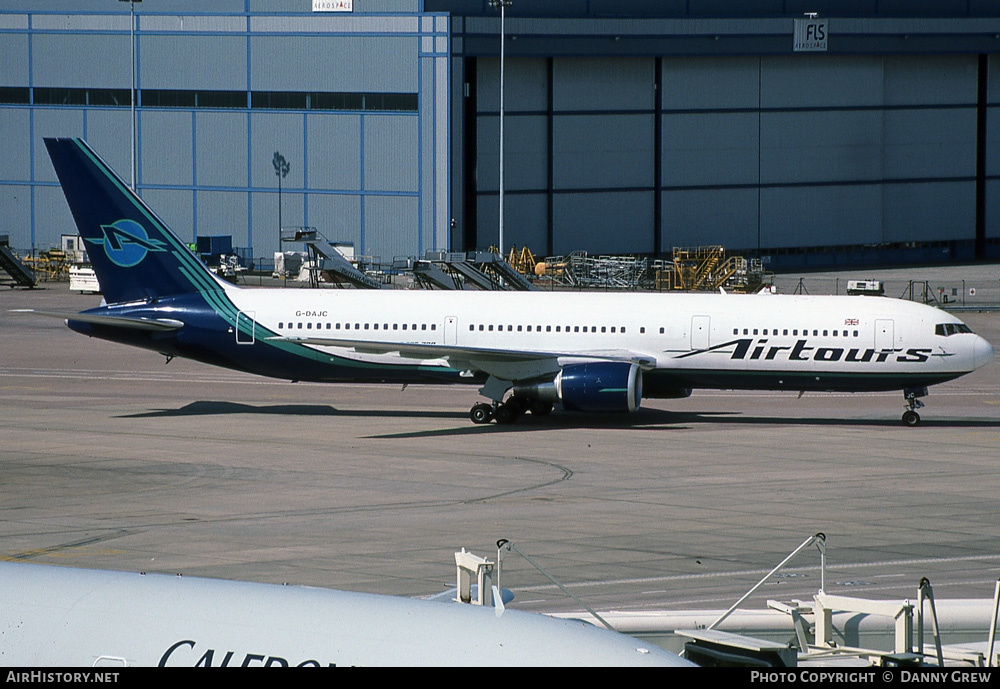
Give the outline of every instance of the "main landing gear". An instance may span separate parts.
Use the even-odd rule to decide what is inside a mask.
[[[470,409],[470,418],[474,424],[487,424],[494,420],[499,424],[509,424],[513,423],[526,412],[536,415],[543,416],[552,411],[553,407],[552,403],[539,400],[526,398],[514,395],[508,398],[506,402],[501,403],[495,402],[491,404],[483,403],[477,403]]]
[[[924,407],[924,403],[919,400],[919,397],[927,396],[928,392],[926,387],[922,388],[907,388],[903,390],[906,401],[907,410],[902,414],[902,422],[909,427],[914,427],[920,424],[920,416],[915,410]]]

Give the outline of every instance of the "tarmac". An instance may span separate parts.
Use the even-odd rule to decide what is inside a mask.
[[[687,400],[649,400],[636,415],[606,417],[556,412],[544,418],[527,416],[510,426],[473,426],[468,417],[476,387],[293,384],[219,369],[76,335],[58,320],[9,313],[12,308],[82,310],[99,304],[99,296],[72,294],[64,282],[0,292],[0,559],[64,565],[298,584],[409,596],[431,595],[455,585],[454,552],[462,548],[495,559],[497,539],[506,538],[595,610],[726,608],[807,538],[818,532],[827,534],[828,593],[914,600],[919,579],[929,577],[939,598],[991,598],[1000,570],[1000,366],[996,362],[956,381],[931,388],[919,428],[902,426],[903,395],[697,391]],[[887,276],[887,294],[915,279],[960,288],[975,308],[997,307],[1000,272],[995,265],[964,268],[866,271],[859,278]],[[523,557],[505,554],[501,585],[515,592],[514,608],[549,612],[580,610]],[[818,553],[811,547],[744,606],[762,608],[766,599],[808,599],[820,588]],[[973,329],[1000,346],[1000,312],[972,310],[959,314]],[[847,274],[811,274],[800,282],[813,294],[845,289]],[[800,286],[794,275],[775,280],[785,293]]]

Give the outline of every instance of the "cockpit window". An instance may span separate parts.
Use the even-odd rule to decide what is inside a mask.
[[[966,325],[962,323],[945,323],[935,325],[935,334],[941,336],[948,336],[960,333],[972,333],[971,329]]]

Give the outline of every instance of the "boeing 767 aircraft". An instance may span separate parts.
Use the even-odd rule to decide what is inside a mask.
[[[475,383],[487,401],[473,405],[469,415],[474,423],[513,423],[522,413],[546,414],[555,406],[583,412],[635,412],[644,398],[686,398],[694,388],[812,391],[903,391],[905,401],[904,424],[916,427],[926,387],[962,376],[993,360],[994,348],[955,317],[934,307],[884,297],[633,293],[316,290],[242,289],[218,279],[81,139],[45,139],[45,143],[103,291],[106,303],[78,314],[45,313],[65,318],[70,328],[87,335],[248,372],[295,381],[415,383]]]
[[[90,570],[22,563],[0,562],[0,658],[6,668],[46,666],[113,668],[131,666],[192,667],[447,666],[593,665],[690,667],[694,664],[656,646],[576,620],[560,619],[522,611],[317,588],[150,574]],[[7,681],[18,681],[23,675],[7,669]]]

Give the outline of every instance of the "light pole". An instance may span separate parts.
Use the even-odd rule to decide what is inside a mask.
[[[279,151],[275,151],[272,161],[276,176],[278,177],[279,193],[279,218],[278,216],[279,240],[278,249],[281,253],[282,205],[282,180],[288,173],[290,169],[290,165]]]
[[[137,141],[136,137],[137,125],[136,119],[137,75],[136,39],[135,34],[136,27],[135,10],[135,3],[143,0],[119,0],[123,2],[129,2],[130,6],[131,65],[131,91],[130,95],[131,109],[131,190],[136,193],[137,161]]]
[[[499,228],[498,247],[500,255],[504,256],[504,188],[505,184],[504,175],[504,103],[505,37],[505,9],[512,5],[512,0],[490,0],[490,4],[494,9],[499,8],[501,15],[500,48],[500,92],[499,115]]]

